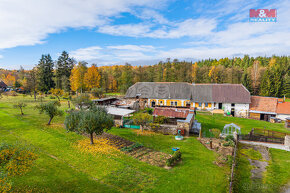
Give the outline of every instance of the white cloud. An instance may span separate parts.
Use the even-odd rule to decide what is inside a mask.
[[[107,46],[108,49],[126,50],[131,51],[129,50],[134,51],[152,51],[156,48],[150,45],[118,45],[116,46]]]
[[[156,48],[150,45],[116,45],[114,46],[109,46],[102,48],[98,46],[94,46],[85,48],[81,48],[70,52],[71,56],[80,61],[81,60],[85,60],[91,62],[97,62],[103,65],[116,63],[121,61],[125,63],[125,62],[129,62],[139,60],[147,60],[151,59],[153,53],[156,52]]]
[[[141,24],[125,24],[123,25],[115,25],[111,26],[109,25],[101,26],[98,31],[102,33],[110,34],[111,35],[115,35],[120,36],[118,35],[124,36],[135,37],[146,36],[150,29],[150,27],[149,25]]]
[[[48,34],[60,32],[68,28],[77,28],[88,27],[92,28],[97,26],[106,24],[112,16],[117,16],[121,13],[126,12],[130,12],[134,7],[138,6],[151,8],[155,8],[163,4],[165,0],[160,1],[150,0],[107,0],[103,1],[99,0],[39,0],[2,0],[0,3],[0,22],[1,26],[0,35],[0,49],[9,48],[26,45],[33,45],[43,43]]]
[[[169,25],[163,26],[157,29],[151,29],[155,26],[151,25],[142,23],[136,24],[111,25],[101,26],[98,31],[103,33],[120,36],[139,37],[163,38],[179,38],[187,36],[191,37],[198,36],[204,36],[212,33],[212,30],[216,28],[217,22],[213,19],[206,19],[202,18],[200,19],[188,19],[182,22],[178,23],[172,23]]]
[[[103,56],[100,51],[102,48],[98,46],[91,46],[93,47],[81,48],[71,52],[70,53],[71,56],[80,61],[85,60],[89,60],[87,61],[97,59],[102,56],[103,58]]]

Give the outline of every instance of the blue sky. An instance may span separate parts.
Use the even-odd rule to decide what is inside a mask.
[[[126,62],[137,65],[153,64],[167,58],[183,60],[197,60],[209,58],[216,58],[240,56],[247,54],[254,56],[289,55],[290,45],[290,0],[267,1],[209,0],[157,0],[69,0],[24,0],[1,0],[0,5],[0,68],[19,69],[20,64],[26,69],[30,69],[37,64],[41,55],[50,53],[55,60],[64,49],[78,61],[82,60],[100,65],[124,64]],[[277,9],[277,23],[249,23],[249,9],[259,9]]]

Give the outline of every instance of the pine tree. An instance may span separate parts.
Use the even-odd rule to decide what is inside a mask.
[[[48,91],[52,88],[54,88],[55,84],[53,78],[54,76],[53,71],[54,63],[50,55],[49,54],[47,55],[42,55],[38,65],[38,76],[39,90],[43,92],[47,92]]]
[[[59,57],[56,63],[56,88],[61,89],[65,89],[63,90],[68,91],[70,90],[70,86],[67,81],[69,78],[71,74],[71,71],[75,63],[73,59],[69,57],[69,54],[65,51],[63,51],[61,55]],[[66,82],[63,82],[64,81]]]
[[[244,72],[242,76],[242,84],[248,89],[250,93],[252,93],[252,89],[251,85],[252,85],[249,73],[248,72]]]

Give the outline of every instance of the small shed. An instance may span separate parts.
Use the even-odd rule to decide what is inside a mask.
[[[131,110],[122,108],[112,107],[106,107],[108,114],[112,115],[113,117],[114,115],[114,121],[116,125],[119,124],[117,125],[122,125],[123,123],[122,124],[123,117],[125,117],[135,112],[135,110]]]
[[[229,123],[231,124],[226,124],[224,127],[223,132],[222,130],[222,135],[233,135],[234,132],[237,132],[237,134],[241,134],[241,128],[235,124],[233,123]]]

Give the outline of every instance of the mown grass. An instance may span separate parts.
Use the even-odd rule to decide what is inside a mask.
[[[234,117],[229,117],[218,114],[210,115],[209,113],[197,112],[197,114],[196,118],[202,125],[202,129],[204,130],[208,130],[214,128],[220,129],[222,131],[225,124],[234,123],[240,127],[241,129],[242,134],[246,134],[250,132],[252,128],[257,128],[271,130],[281,132],[290,133],[290,130],[285,128],[283,123],[272,123],[264,121],[250,119]]]
[[[78,141],[86,138],[75,133],[67,133],[63,126],[64,116],[53,119],[51,126],[47,126],[48,116],[41,114],[33,107],[40,101],[35,102],[29,97],[17,96],[19,97],[3,97],[0,101],[0,142],[15,143],[23,143],[35,148],[38,155],[38,159],[34,163],[31,170],[23,176],[16,176],[12,178],[14,191],[20,191],[32,190],[36,192],[226,192],[228,184],[227,176],[228,172],[228,167],[219,167],[213,163],[218,155],[202,146],[193,136],[183,141],[175,141],[173,136],[158,135],[146,136],[138,135],[133,131],[129,129],[120,129],[114,128],[109,132],[115,134],[133,141],[139,142],[146,146],[164,152],[171,153],[171,147],[179,147],[183,154],[183,161],[171,170],[164,169],[141,162],[120,152],[110,156],[93,154],[79,150],[74,146]],[[24,116],[21,116],[19,109],[13,108],[13,104],[17,101],[25,101],[28,105],[24,110]],[[62,101],[62,110],[67,109],[67,101]],[[45,97],[45,101],[52,100]]]
[[[251,171],[253,168],[250,163],[248,159],[257,160],[262,160],[261,154],[257,151],[251,148],[243,149],[245,145],[239,144],[238,152],[236,161],[237,165],[235,169],[234,184],[234,193],[253,193],[258,192],[269,193],[273,193],[282,192],[281,190],[284,186],[290,182],[290,153],[286,151],[282,150],[274,149],[269,149],[271,160],[267,162],[270,164],[267,166],[262,179],[251,179]]]

